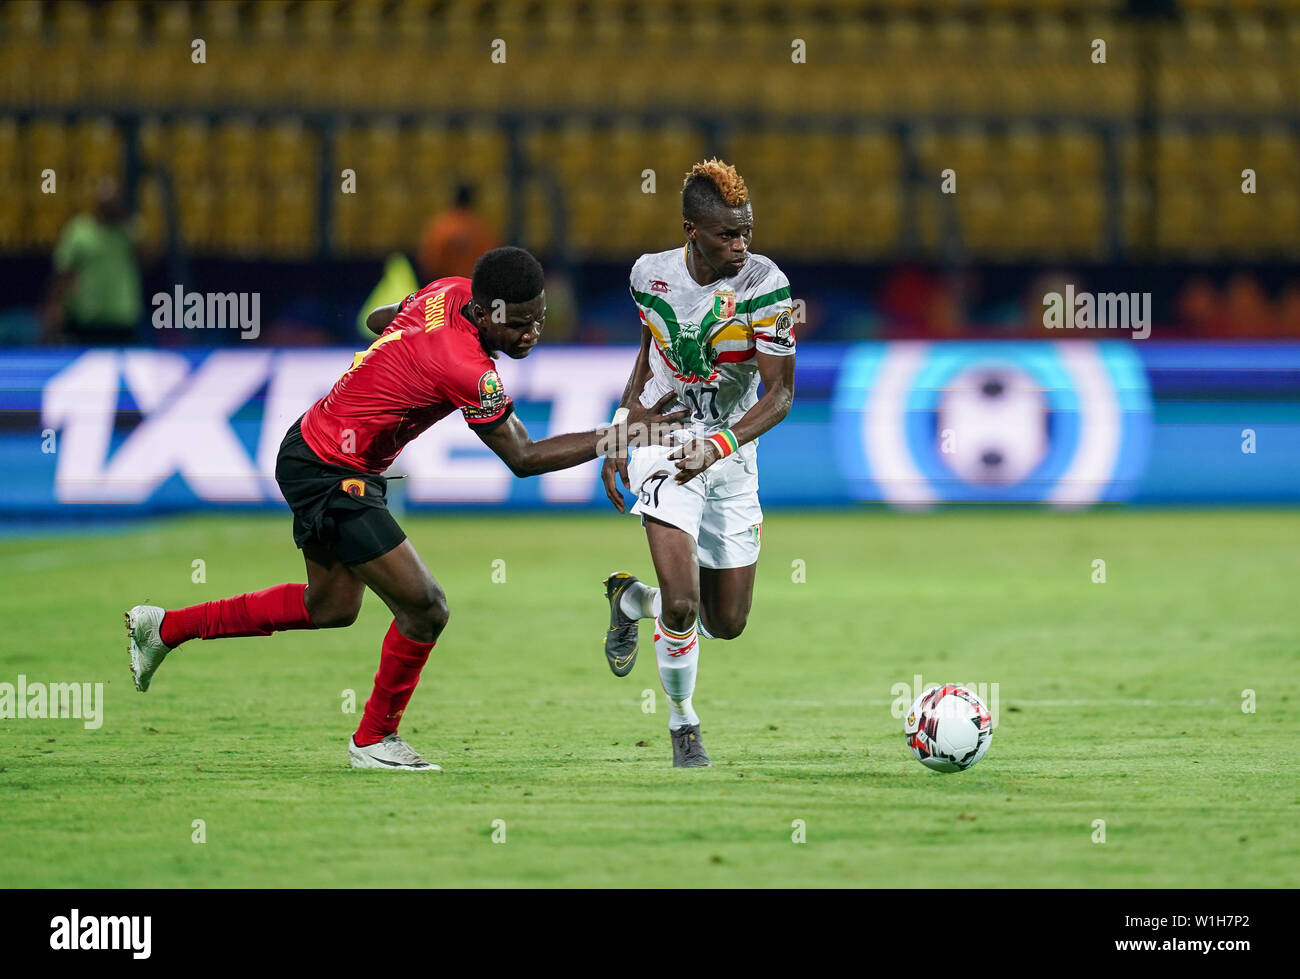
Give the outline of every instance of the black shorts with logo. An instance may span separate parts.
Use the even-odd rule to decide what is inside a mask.
[[[401,544],[407,538],[386,507],[386,477],[334,465],[319,458],[302,437],[300,417],[288,430],[278,453],[275,474],[277,482],[294,515],[293,532],[295,544],[302,549],[312,545],[328,549],[345,565],[361,564],[379,557]]]

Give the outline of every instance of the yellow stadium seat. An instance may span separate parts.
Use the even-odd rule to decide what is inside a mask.
[[[257,146],[258,134],[254,124],[248,119],[236,117],[221,122],[215,129],[215,158],[213,162],[213,175],[227,185],[232,184],[241,185],[255,182],[258,178],[261,161]]]
[[[504,229],[508,216],[506,139],[496,124],[388,119],[398,111],[558,111],[552,124],[525,135],[528,165],[559,181],[574,251],[639,250],[675,208],[681,174],[705,152],[706,139],[690,121],[644,122],[638,113],[701,109],[700,73],[678,68],[727,61],[748,67],[712,76],[703,106],[724,124],[716,136],[754,190],[764,240],[804,256],[890,256],[904,212],[903,144],[876,120],[902,117],[917,128],[919,231],[932,255],[945,254],[946,214],[956,214],[972,257],[1048,254],[1105,258],[1109,199],[1107,143],[1088,123],[1129,123],[1137,109],[1147,39],[1158,49],[1157,102],[1165,116],[1152,161],[1160,195],[1159,243],[1173,255],[1207,254],[1215,244],[1241,256],[1297,252],[1293,221],[1279,230],[1268,218],[1292,208],[1300,191],[1300,143],[1284,116],[1300,94],[1300,0],[1182,0],[1179,18],[1157,27],[1135,26],[1120,0],[989,0],[794,0],[758,15],[727,0],[632,0],[617,4],[577,0],[350,0],[344,3],[100,0],[0,4],[0,103],[77,110],[67,121],[0,126],[0,174],[54,168],[71,193],[95,172],[120,169],[123,133],[83,112],[101,105],[157,111],[193,110],[196,118],[147,122],[141,132],[141,159],[170,171],[193,219],[186,233],[210,250],[259,248],[278,255],[311,253],[321,140],[305,120],[251,122],[231,114],[272,105],[352,114],[334,148],[332,167],[357,170],[357,199],[339,202],[334,237],[341,252],[371,253],[442,207],[458,179],[480,186],[480,205]],[[1132,241],[1146,240],[1143,147],[1130,136],[1122,143],[1123,229]],[[524,194],[527,233],[558,248],[545,182],[538,180]],[[33,240],[57,230],[67,203],[30,204]],[[222,210],[236,186],[260,210],[251,218]],[[949,166],[958,172],[958,199],[938,199],[939,172]],[[1206,134],[1182,114],[1220,114],[1222,128]],[[366,215],[382,198],[395,224],[379,231]],[[1241,169],[1257,171],[1260,194],[1240,195]],[[507,42],[508,64],[492,65],[489,46],[496,37]],[[208,45],[206,66],[190,62],[191,41],[202,36]],[[1091,64],[1091,41],[1107,40],[1108,64]],[[595,204],[600,198],[626,200],[620,220]],[[795,37],[806,43],[807,64],[790,61]],[[656,195],[640,193],[646,170],[655,171]],[[1060,120],[1041,132],[1023,120]],[[929,119],[969,119],[955,128]],[[1003,229],[991,218],[1001,198]],[[859,119],[857,129],[828,117]]]
[[[205,182],[215,178],[222,163],[217,153],[216,140],[206,120],[200,116],[185,117],[172,125],[169,137],[163,148],[164,156],[178,185],[183,188],[186,184]]]
[[[296,259],[308,257],[312,251],[315,243],[315,225],[314,188],[310,184],[288,181],[274,186],[271,193],[270,221],[266,236],[270,252],[278,257]]]
[[[1282,185],[1290,184],[1300,190],[1300,141],[1287,130],[1279,126],[1269,126],[1259,135],[1254,156],[1259,160],[1256,166],[1257,178]]]
[[[1093,183],[1099,180],[1103,171],[1103,148],[1100,137],[1078,125],[1068,124],[1056,129],[1047,136],[1045,150],[1052,169],[1062,181],[1075,186]]]
[[[357,199],[356,195],[340,195],[334,199],[330,232],[330,243],[334,254],[347,257],[356,255],[363,251],[362,231],[370,219],[369,210]]]
[[[167,239],[166,217],[161,184],[157,176],[144,176],[137,185],[137,212],[139,217],[140,237],[141,244],[150,251],[159,251],[165,247]]]
[[[1295,256],[1295,230],[1300,224],[1300,191],[1293,185],[1280,187],[1260,196],[1260,200],[1255,205],[1255,233],[1271,254]]]
[[[1196,147],[1189,132],[1181,127],[1167,126],[1160,131],[1157,143],[1157,171],[1160,182],[1164,184],[1184,183],[1189,180],[1196,166]]]
[[[965,124],[956,130],[945,142],[946,159],[938,162],[957,169],[960,189],[962,181],[982,181],[991,175],[995,169],[1008,169],[1022,178],[1028,168],[1022,158],[1023,150],[1018,154],[1014,148],[1000,147],[1000,152],[995,155],[987,133],[983,128]]]
[[[26,128],[26,137],[28,144],[28,168],[35,175],[46,169],[52,169],[62,178],[70,175],[72,169],[66,128],[61,120],[39,119],[28,124]]]
[[[241,39],[244,34],[244,27],[241,15],[242,4],[220,0],[210,0],[198,7],[198,36],[202,37],[211,45],[218,41],[222,45]]]
[[[1,179],[13,179],[18,177],[26,162],[23,158],[19,127],[15,117],[0,116],[0,171]],[[2,198],[6,200],[13,200],[13,198]]]
[[[82,0],[66,0],[52,5],[52,33],[61,42],[81,43],[90,39],[93,29],[93,8]]]
[[[845,166],[850,178],[863,185],[872,186],[890,184],[894,186],[901,175],[901,165],[900,148],[893,134],[880,130],[861,130],[851,134],[842,145]]]
[[[123,140],[112,121],[106,117],[84,119],[72,127],[68,137],[74,168],[83,175],[96,178],[101,175],[111,175],[120,179],[123,175]]]
[[[492,124],[473,124],[463,129],[458,142],[459,151],[455,160],[459,168],[474,173],[499,173],[504,171],[506,153],[504,135]]]
[[[384,0],[353,0],[350,4],[342,6],[340,29],[348,44],[375,47],[383,41],[384,20],[383,15]]]
[[[369,253],[378,256],[397,249],[409,248],[418,231],[418,222],[420,217],[409,208],[407,202],[409,194],[405,184],[396,182],[379,188],[375,200],[375,208],[365,236]]]
[[[1203,172],[1208,168],[1207,178],[1215,186],[1226,186],[1239,187],[1241,170],[1254,162],[1240,133],[1229,130],[1220,130],[1211,134],[1205,142],[1204,151],[1198,155],[1198,168]]]
[[[40,35],[42,27],[43,6],[40,0],[13,0],[0,7],[0,17],[3,17],[3,32],[6,36],[21,42],[35,41]]]
[[[394,24],[394,32],[399,43],[421,46],[430,39],[432,26],[430,15],[433,0],[406,0],[396,8],[396,20]]]
[[[185,3],[164,3],[155,7],[155,34],[161,40],[171,42],[180,41],[186,44],[196,36],[193,29],[192,9],[190,5]]]
[[[450,138],[444,122],[431,120],[421,122],[404,133],[401,152],[408,168],[413,168],[415,176],[438,172],[446,166],[451,153]]]
[[[1049,228],[1044,230],[1046,254],[1056,253],[1079,258],[1100,258],[1105,248],[1106,219],[1105,200],[1100,185],[1083,184],[1077,187],[1056,189],[1050,196],[1052,213]]]
[[[400,148],[400,131],[396,119],[375,119],[360,132],[359,157],[356,165],[359,181],[364,173],[372,191],[393,182],[401,169]]]
[[[15,203],[0,209],[0,253],[25,251],[27,231],[32,224],[27,209],[22,203],[25,197],[30,197],[30,191],[11,176],[13,172],[0,168],[0,193],[6,201]]]
[[[555,250],[559,245],[552,215],[553,200],[538,182],[532,181],[526,185],[524,195],[524,213],[523,246],[537,253],[545,253]],[[578,248],[577,235],[570,229],[570,242]]]
[[[473,182],[477,193],[476,208],[488,226],[494,230],[498,236],[504,238],[509,217],[508,210],[509,188],[504,174],[485,174]],[[453,188],[448,187],[447,192],[449,197]]]
[[[218,239],[215,225],[218,205],[215,186],[207,181],[197,181],[183,186],[175,186],[179,238],[187,251],[199,254],[209,254],[221,250],[222,242]]]
[[[255,257],[263,251],[261,240],[261,228],[266,210],[256,183],[231,181],[228,177],[217,192],[217,213],[216,220],[217,238],[223,249],[241,257]]]
[[[319,142],[314,132],[305,127],[299,118],[275,122],[263,133],[262,152],[262,165],[266,175],[272,183],[288,182],[314,188],[316,183],[319,160]]]

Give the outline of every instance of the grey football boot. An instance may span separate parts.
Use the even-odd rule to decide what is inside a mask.
[[[679,768],[712,767],[710,758],[702,743],[699,725],[686,725],[676,729],[669,729],[673,748],[673,766]]]
[[[615,572],[603,580],[610,609],[610,624],[604,640],[604,651],[611,670],[618,677],[627,676],[634,667],[638,650],[638,620],[627,615],[621,608],[621,598],[631,584],[639,582],[636,577],[626,572]]]

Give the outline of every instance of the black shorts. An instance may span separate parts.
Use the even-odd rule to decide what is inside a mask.
[[[293,534],[295,543],[300,549],[313,545],[327,549],[345,565],[361,564],[379,557],[401,544],[407,537],[386,507],[386,477],[334,465],[319,458],[302,437],[300,417],[289,429],[279,450],[275,473],[277,482],[294,515]]]

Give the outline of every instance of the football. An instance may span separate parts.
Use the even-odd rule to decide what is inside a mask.
[[[978,762],[986,753],[992,738],[992,718],[983,701],[969,689],[955,684],[948,684],[925,691],[914,701],[906,718],[904,731],[912,753],[923,765],[935,771],[948,773],[966,770]]]

